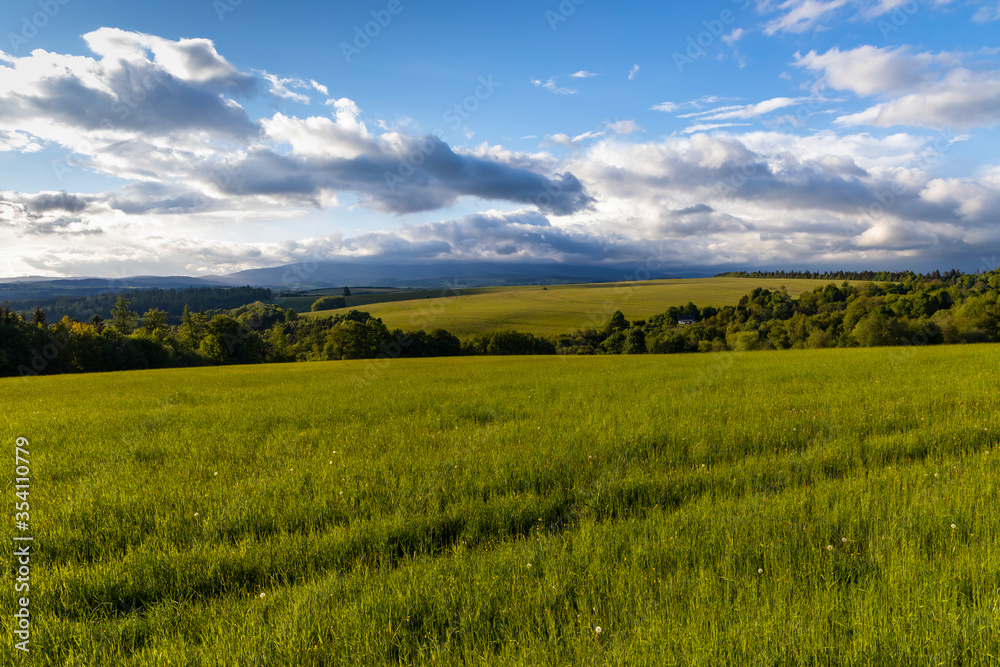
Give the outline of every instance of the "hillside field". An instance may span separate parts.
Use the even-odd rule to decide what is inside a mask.
[[[774,290],[784,285],[792,297],[834,281],[798,279],[708,278],[699,279],[658,280],[638,282],[482,288],[452,292],[441,290],[417,299],[410,293],[402,293],[407,300],[375,302],[371,300],[355,303],[348,301],[348,308],[308,314],[328,316],[353,309],[362,309],[381,319],[391,329],[413,330],[443,328],[460,338],[505,328],[545,336],[571,333],[579,329],[603,327],[614,310],[621,310],[629,320],[647,319],[666,310],[669,306],[681,306],[691,301],[700,307],[736,305],[742,297],[759,286]],[[390,299],[392,294],[373,295],[380,299]]]
[[[0,380],[0,437],[7,447],[6,504],[13,520],[14,439],[30,441],[31,658],[12,650],[12,613],[3,614],[4,651],[13,664],[54,665],[741,665],[995,664],[1000,654],[1000,471],[998,441],[1000,347],[964,346],[642,356],[463,358],[238,366]],[[1,588],[4,610],[15,609],[14,567],[6,567]],[[4,523],[4,562],[13,562],[14,524]]]

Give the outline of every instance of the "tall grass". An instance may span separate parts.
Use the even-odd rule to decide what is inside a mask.
[[[382,367],[377,382],[356,384],[366,361],[0,380],[0,438],[9,445],[19,434],[32,440],[34,665],[675,664],[987,664],[1000,660],[1000,513],[997,456],[999,349],[987,345],[906,350],[869,349],[685,356],[399,360]],[[5,608],[14,608],[10,567],[1,586]],[[10,559],[9,521],[3,546]]]

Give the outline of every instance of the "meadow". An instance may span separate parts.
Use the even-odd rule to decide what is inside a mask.
[[[496,330],[509,329],[544,336],[567,334],[579,329],[603,327],[614,311],[621,309],[629,320],[645,319],[661,313],[671,306],[681,306],[691,301],[700,307],[734,305],[757,286],[775,290],[784,285],[792,297],[832,282],[806,279],[734,278],[707,278],[611,283],[476,288],[467,290],[440,290],[423,294],[420,298],[410,292],[397,293],[402,300],[396,301],[393,293],[348,297],[348,308],[303,314],[328,316],[359,308],[381,319],[391,329],[398,328],[407,330],[443,328],[461,338]]]
[[[15,437],[30,440],[32,554],[30,660],[6,645],[12,665],[595,665],[992,664],[1000,657],[1000,510],[998,504],[998,347],[983,345],[625,357],[466,358],[310,363],[0,379],[0,433],[13,471]],[[12,567],[1,585],[4,609],[15,608]],[[13,525],[5,521],[4,558],[11,562]],[[4,613],[4,638],[12,637],[12,616]]]

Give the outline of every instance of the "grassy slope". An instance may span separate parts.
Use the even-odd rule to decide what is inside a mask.
[[[776,289],[784,284],[793,296],[825,284],[830,281],[762,279],[711,278],[707,279],[671,280],[625,283],[548,286],[547,291],[538,286],[484,289],[475,294],[428,299],[364,305],[365,310],[382,319],[389,327],[407,330],[443,328],[461,337],[505,328],[545,335],[555,335],[604,325],[615,310],[622,310],[628,319],[644,319],[663,312],[668,307],[692,301],[700,307],[735,305],[740,298],[757,287]],[[319,313],[327,315],[345,311],[333,310]]]
[[[35,665],[433,664],[976,664],[1000,653],[1000,467],[997,463],[1000,347],[964,347],[625,357],[444,359],[276,365],[0,380],[0,439],[7,447],[10,477],[16,435],[31,439]],[[1,604],[13,609],[13,584],[5,567]],[[5,522],[3,555],[9,563],[11,527]]]

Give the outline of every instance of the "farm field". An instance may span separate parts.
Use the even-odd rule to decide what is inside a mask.
[[[621,310],[629,320],[644,319],[663,312],[669,307],[693,301],[698,307],[734,305],[744,296],[757,287],[777,289],[784,285],[792,297],[834,281],[798,279],[707,278],[698,279],[659,280],[639,282],[535,286],[478,288],[471,291],[459,290],[455,296],[439,289],[436,298],[408,298],[403,301],[349,303],[348,308],[307,314],[312,315],[330,315],[360,308],[383,320],[388,327],[407,330],[444,328],[460,338],[505,328],[545,336],[571,333],[575,330],[603,326],[614,311]]]
[[[187,369],[0,380],[0,432],[13,470],[15,437],[30,440],[32,659],[32,665],[597,665],[994,664],[1000,656],[1000,470],[998,446],[1000,347],[966,346],[640,356],[420,359],[383,363],[358,361]],[[13,568],[4,568],[3,605],[14,609]],[[13,525],[4,522],[4,562],[12,562]],[[12,638],[12,615],[4,614],[4,637]]]

